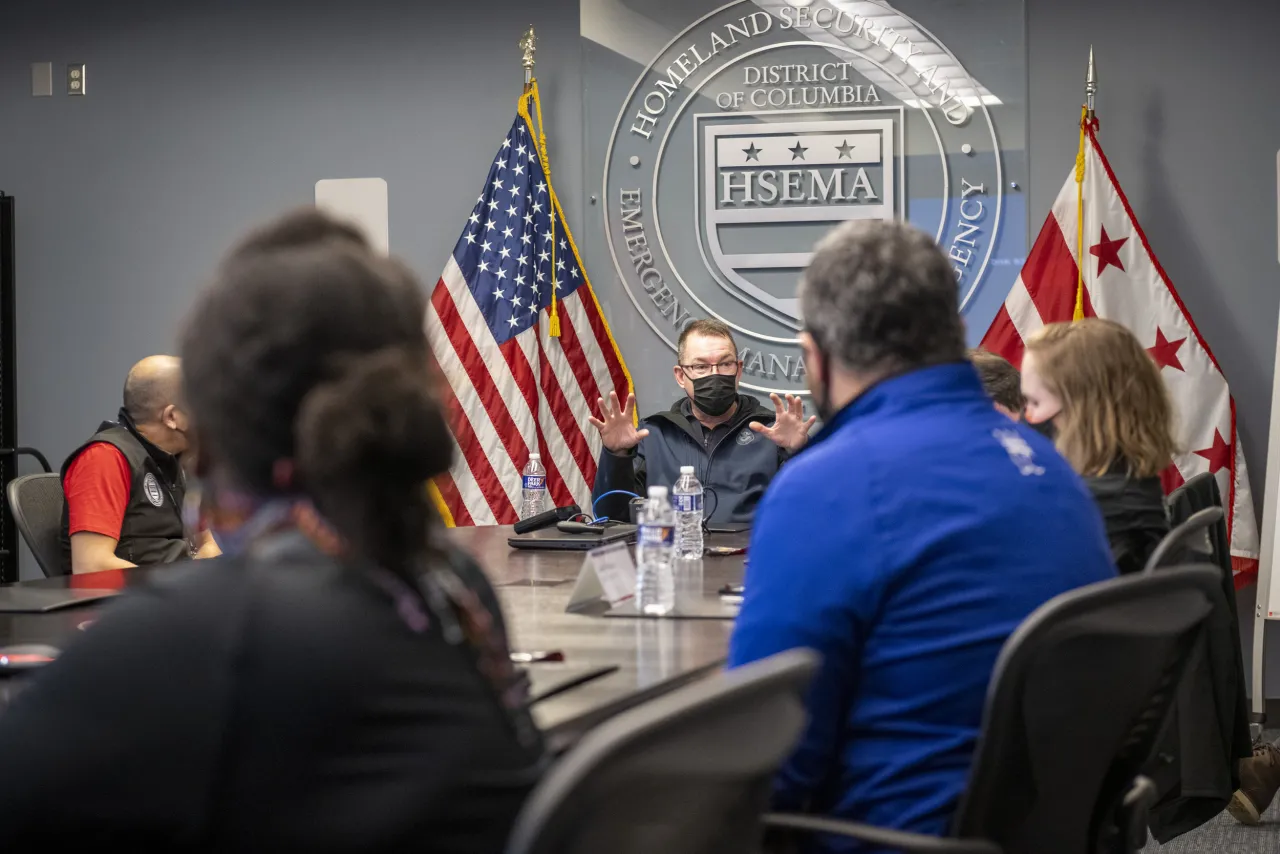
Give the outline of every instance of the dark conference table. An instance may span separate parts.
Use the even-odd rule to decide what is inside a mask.
[[[448,533],[454,543],[473,554],[485,569],[503,604],[513,651],[563,652],[564,664],[525,664],[536,694],[540,684],[586,668],[618,667],[616,671],[576,686],[535,704],[532,711],[554,749],[564,749],[584,732],[613,714],[717,670],[726,657],[732,622],[726,619],[648,619],[602,617],[603,604],[584,613],[564,612],[586,552],[517,550],[509,548],[510,525],[454,529]],[[0,644],[45,643],[64,647],[101,606],[85,605],[45,614],[0,614]],[[744,555],[710,556],[703,559],[701,593],[706,600],[718,600],[717,591],[726,583],[742,583]],[[60,588],[126,587],[139,576],[159,569],[101,573],[89,576],[51,578],[22,582],[21,586]],[[710,534],[707,545],[745,546],[747,534]],[[0,701],[21,684],[20,679],[0,681]]]

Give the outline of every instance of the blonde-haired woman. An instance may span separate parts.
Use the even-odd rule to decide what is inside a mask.
[[[1175,451],[1171,402],[1158,368],[1134,335],[1119,323],[1095,318],[1047,325],[1028,339],[1021,369],[1026,422],[1054,439],[1057,448],[1087,483],[1102,512],[1119,572],[1138,572],[1168,528],[1159,474],[1171,463]]]

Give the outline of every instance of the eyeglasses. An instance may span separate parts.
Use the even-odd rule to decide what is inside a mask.
[[[736,373],[739,364],[738,360],[728,360],[712,365],[700,364],[678,365],[690,379],[697,379],[705,377],[713,373],[720,374],[729,374]]]

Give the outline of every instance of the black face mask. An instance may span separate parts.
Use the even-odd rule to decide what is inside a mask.
[[[1034,423],[1026,422],[1027,426],[1047,439],[1052,442],[1056,440],[1057,430],[1053,417],[1038,423]]]
[[[737,400],[737,377],[733,375],[713,374],[692,380],[693,390],[693,404],[702,412],[711,417],[718,417],[727,412]]]

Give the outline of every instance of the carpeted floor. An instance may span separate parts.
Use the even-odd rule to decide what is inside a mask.
[[[1277,854],[1280,850],[1280,797],[1278,797],[1263,816],[1264,823],[1256,827],[1248,827],[1237,822],[1225,812],[1210,822],[1162,846],[1151,840],[1144,852],[1163,854]],[[1266,737],[1274,741],[1280,733],[1268,732]]]
[[[1210,822],[1164,845],[1160,845],[1152,840],[1144,851],[1162,854],[1275,854],[1280,851],[1280,799],[1276,800],[1264,816],[1264,824],[1256,827],[1250,827],[1239,824],[1225,812]]]

